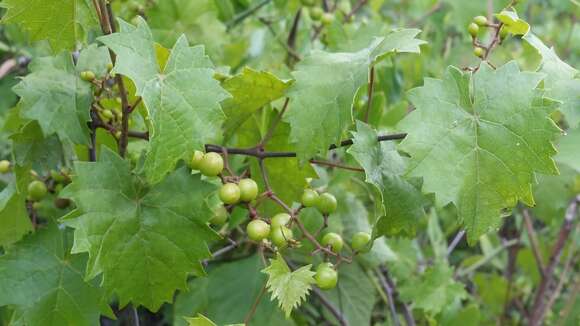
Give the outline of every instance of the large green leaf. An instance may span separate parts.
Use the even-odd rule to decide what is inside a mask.
[[[56,135],[51,135],[45,138],[39,125],[36,121],[30,121],[19,132],[11,136],[13,144],[13,154],[15,159],[15,163],[22,166],[32,163],[33,168],[39,168],[39,171],[48,171],[52,168],[55,168],[61,161],[64,154],[62,149],[62,145]]]
[[[545,74],[544,87],[546,90],[546,96],[562,101],[560,109],[565,116],[567,121],[572,127],[576,127],[580,122],[580,82],[579,71],[575,69],[560,59],[553,48],[547,47],[537,36],[532,33],[528,33],[523,37],[530,45],[536,49],[542,58],[541,65],[538,71]]]
[[[55,57],[47,57],[34,60],[31,65],[31,73],[24,77],[20,83],[14,87],[14,92],[21,97],[21,117],[38,121],[45,136],[56,134],[63,140],[67,140],[79,144],[88,144],[88,131],[87,122],[91,120],[89,112],[92,99],[92,94],[90,83],[81,80],[75,68],[70,54],[63,53]]]
[[[547,116],[556,107],[555,102],[544,97],[537,87],[543,75],[529,72],[521,72],[515,62],[510,62],[494,70],[484,63],[473,76],[451,66],[445,74],[443,80],[426,79],[424,86],[411,91],[409,95],[417,109],[401,122],[401,128],[408,133],[400,148],[411,155],[408,176],[424,178],[424,191],[436,193],[437,204],[443,206],[450,202],[455,204],[468,233],[468,241],[473,244],[482,234],[499,226],[501,222],[502,210],[514,207],[519,199],[529,206],[534,204],[531,185],[535,183],[534,172],[556,175],[557,169],[552,157],[556,152],[551,142],[560,132],[559,128]]]
[[[101,313],[111,315],[109,307],[102,303],[103,295],[102,291],[83,280],[83,272],[87,258],[83,255],[70,255],[68,246],[66,242],[66,230],[60,230],[56,225],[50,225],[46,228],[38,231],[12,247],[8,253],[0,257],[0,305],[13,305],[20,311],[23,324],[55,326],[68,325],[99,325],[99,318]]]
[[[56,52],[63,50],[73,50],[79,41],[84,40],[85,35],[92,29],[98,27],[98,19],[94,10],[91,0],[3,0],[0,6],[9,9],[4,16],[2,22],[19,24],[27,32],[33,40],[48,40],[52,48]]]
[[[291,141],[296,145],[298,159],[303,163],[308,159],[319,154],[324,156],[331,144],[339,143],[347,130],[353,123],[352,105],[356,94],[360,87],[367,83],[371,64],[388,54],[399,52],[418,52],[418,41],[413,37],[417,34],[417,30],[402,30],[383,37],[374,38],[363,48],[355,52],[342,52],[332,53],[315,50],[300,62],[293,74],[295,82],[288,92],[291,102],[286,118],[291,125]]]
[[[144,103],[149,111],[152,122],[152,130],[150,130],[150,146],[145,163],[145,170],[149,180],[153,183],[159,182],[166,174],[172,170],[179,159],[189,159],[194,149],[201,150],[205,144],[217,139],[221,136],[221,127],[224,117],[219,102],[228,97],[228,93],[220,87],[219,83],[213,79],[214,70],[210,59],[205,55],[203,46],[190,47],[185,37],[178,39],[163,70],[161,71],[156,57],[153,37],[145,21],[141,19],[136,27],[121,21],[121,32],[99,38],[119,56],[114,71],[126,75],[135,83],[138,95],[142,96]]]
[[[281,80],[271,73],[263,71],[258,71],[245,67],[242,72],[224,81],[223,86],[233,97],[223,102],[223,106],[226,117],[224,128],[228,138],[239,129],[239,126],[252,116],[252,114],[265,105],[283,96],[286,89],[291,85],[291,81],[285,81]]]
[[[378,134],[371,126],[359,121],[357,125],[357,132],[353,132],[353,145],[346,151],[353,156],[365,170],[366,181],[376,187],[381,194],[384,211],[384,216],[377,221],[375,228],[375,236],[385,235],[390,236],[401,234],[413,235],[420,219],[425,215],[420,191],[403,177],[406,167],[406,163],[396,150],[393,144],[388,142],[379,142],[377,138]]]
[[[33,231],[33,226],[29,217],[26,206],[27,186],[30,180],[30,174],[28,169],[17,166],[13,166],[15,181],[12,182],[0,192],[0,247],[6,247],[19,240],[26,234]]]
[[[217,237],[206,224],[212,214],[206,199],[216,189],[213,185],[201,180],[199,175],[192,175],[184,167],[167,176],[161,183],[151,187],[128,169],[130,164],[108,149],[103,149],[98,162],[76,162],[73,183],[63,190],[60,196],[72,198],[78,207],[65,221],[75,229],[74,253],[89,252],[87,278],[103,273],[103,285],[107,291],[117,293],[122,307],[128,303],[141,304],[151,310],[157,310],[163,302],[172,301],[174,290],[186,288],[186,277],[192,272],[198,275],[204,274],[200,260],[210,257],[206,242]]]

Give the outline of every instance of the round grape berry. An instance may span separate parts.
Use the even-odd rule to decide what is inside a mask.
[[[473,22],[476,24],[480,26],[486,26],[488,22],[487,18],[484,16],[477,16],[473,18]]]
[[[248,223],[246,230],[248,237],[252,240],[257,242],[267,238],[270,234],[270,230],[271,228],[269,224],[262,220],[256,219]]]
[[[226,204],[236,204],[240,199],[240,189],[238,185],[234,183],[226,183],[220,188],[219,195],[220,200]]]
[[[200,151],[196,150],[193,154],[191,159],[190,164],[191,169],[198,170],[204,157],[204,153]]]
[[[336,211],[337,206],[337,202],[335,197],[332,194],[328,193],[324,193],[319,196],[317,203],[317,207],[320,212],[324,214],[330,214]]]
[[[324,13],[324,11],[322,8],[318,7],[314,7],[309,10],[309,12],[310,18],[314,21],[319,21],[322,17]]]
[[[253,200],[257,197],[258,193],[258,187],[257,183],[253,180],[248,178],[240,180],[238,185],[240,190],[240,200],[245,202],[249,202]]]
[[[342,250],[343,246],[343,240],[342,238],[339,234],[331,232],[325,235],[322,239],[321,244],[326,247],[329,246],[333,252],[338,253]]]
[[[478,57],[481,58],[483,57],[484,53],[484,52],[483,48],[479,47],[475,47],[473,51],[473,54]]]
[[[475,23],[474,24],[473,22],[469,24],[468,29],[469,34],[473,37],[471,38],[476,38],[478,34],[479,30],[479,26]]]
[[[307,7],[311,7],[315,5],[316,0],[300,0],[300,1],[302,5]]]
[[[91,71],[82,71],[80,74],[81,79],[88,82],[92,82],[96,77],[95,73]]]
[[[271,220],[271,225],[274,229],[275,228],[283,226],[286,226],[289,222],[291,218],[291,217],[289,214],[285,213],[278,213],[280,214],[276,214]]]
[[[6,160],[1,160],[0,163],[0,173],[5,174],[9,172],[10,170],[10,165],[11,167],[10,161]]]
[[[44,182],[36,180],[31,182],[28,186],[28,194],[30,198],[34,201],[38,201],[42,199],[46,196],[47,192],[47,188]]]
[[[369,243],[371,240],[371,236],[369,233],[363,232],[359,232],[355,234],[354,234],[352,238],[351,245],[353,250],[361,252],[368,252],[370,249]]]
[[[209,222],[214,225],[219,226],[221,226],[226,223],[228,216],[227,210],[222,206],[224,205],[220,205],[214,209],[213,212],[214,213],[212,217]]]
[[[209,177],[217,176],[220,172],[221,173],[224,167],[224,162],[222,156],[213,152],[211,152],[204,155],[199,165],[199,169],[202,174]]]
[[[290,229],[284,226],[278,226],[272,230],[270,237],[273,243],[279,248],[283,248],[287,247],[288,243],[288,241],[293,239],[293,231]]]
[[[317,205],[319,198],[319,194],[314,190],[310,189],[306,189],[303,194],[301,200],[302,204],[306,207],[312,207]]]
[[[317,285],[320,289],[326,290],[333,289],[337,284],[338,279],[338,275],[337,271],[333,268],[331,264],[325,263],[319,266],[316,271],[315,278]]]
[[[327,26],[333,23],[335,19],[335,16],[331,13],[326,12],[326,13],[323,14],[320,20],[323,25]]]

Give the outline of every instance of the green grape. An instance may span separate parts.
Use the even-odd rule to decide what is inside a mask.
[[[28,186],[28,194],[30,198],[34,201],[38,201],[42,199],[46,196],[47,192],[47,188],[44,182],[36,180],[37,181],[32,181]]]
[[[317,203],[317,207],[320,212],[324,214],[330,214],[336,211],[337,206],[337,202],[335,197],[332,194],[328,193],[324,193],[319,196]]]
[[[223,205],[220,205],[214,209],[213,212],[214,213],[212,217],[209,222],[214,225],[219,226],[221,226],[226,223],[228,217],[228,213],[226,209]]]
[[[326,12],[322,15],[322,16],[320,20],[323,25],[327,26],[333,23],[335,19],[335,18],[334,14]]]
[[[94,72],[90,71],[82,71],[80,74],[81,79],[88,82],[92,82],[96,77]]]
[[[322,17],[324,13],[324,11],[322,8],[318,7],[312,7],[309,12],[310,18],[314,21],[319,21]]]
[[[331,264],[327,263],[323,263],[318,267],[316,271],[315,278],[317,285],[320,289],[326,290],[333,289],[337,284],[338,278],[338,274]]]
[[[509,35],[509,33],[508,29],[504,26],[502,26],[499,33],[500,39],[503,40]]]
[[[307,7],[311,7],[315,5],[316,0],[300,0],[300,1],[302,5]]]
[[[10,171],[10,167],[11,165],[10,161],[6,160],[1,160],[0,163],[0,173],[5,174],[9,172]]]
[[[284,226],[279,226],[274,228],[273,227],[270,237],[273,243],[279,248],[283,248],[287,247],[288,243],[288,241],[293,239],[293,231],[290,229]]]
[[[224,166],[224,162],[222,156],[213,152],[209,152],[211,153],[206,153],[200,163],[199,168],[200,172],[204,175],[210,177],[217,176],[223,170]]]
[[[475,47],[473,51],[473,54],[478,57],[481,58],[483,58],[484,53],[484,49],[480,47]]]
[[[226,183],[220,188],[219,195],[220,200],[226,204],[236,204],[240,199],[240,189],[237,184],[233,183]]]
[[[267,238],[270,234],[270,230],[271,228],[269,224],[262,220],[257,219],[250,222],[249,222],[246,228],[246,231],[249,238],[254,241],[260,241]]]
[[[317,205],[319,198],[319,194],[315,191],[311,189],[306,189],[303,194],[301,200],[302,204],[306,207],[312,207]]]
[[[198,170],[204,157],[204,153],[200,151],[197,150],[193,152],[192,159],[191,158],[190,165],[191,169]]]
[[[473,22],[469,24],[468,29],[469,34],[474,38],[477,37],[479,30],[479,26]]]
[[[488,22],[487,18],[484,16],[475,16],[473,20],[474,23],[480,26],[486,26]]]
[[[342,250],[343,246],[343,240],[342,238],[339,234],[331,232],[325,235],[322,239],[321,244],[326,247],[330,246],[332,251],[336,253],[338,253]]]
[[[286,226],[290,221],[291,217],[289,214],[285,213],[280,213],[271,218],[271,224],[272,228],[278,228],[276,227]]]
[[[359,232],[355,234],[354,234],[351,241],[351,246],[353,250],[361,252],[368,252],[370,249],[369,243],[371,240],[371,236],[369,233],[363,232]]]
[[[240,200],[245,202],[249,202],[253,200],[257,197],[258,193],[258,187],[257,183],[253,180],[248,178],[240,180],[238,185],[240,190]]]

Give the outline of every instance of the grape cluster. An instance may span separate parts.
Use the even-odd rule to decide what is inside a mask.
[[[278,198],[269,189],[260,194],[258,185],[253,179],[249,178],[233,176],[223,177],[222,172],[227,163],[220,154],[213,152],[204,153],[200,151],[195,151],[190,162],[190,167],[208,177],[220,176],[223,184],[218,191],[218,196],[223,205],[214,210],[214,217],[210,220],[210,224],[219,225],[225,224],[228,218],[228,213],[236,204],[249,208],[250,214],[250,220],[245,227],[245,231],[249,240],[263,247],[276,251],[300,247],[300,239],[296,239],[294,227],[298,229],[302,235],[316,247],[313,253],[322,253],[326,258],[336,257],[336,264],[326,261],[318,265],[316,269],[315,280],[320,289],[331,289],[336,286],[338,278],[337,267],[339,263],[351,260],[342,254],[345,244],[341,235],[333,232],[326,233],[317,239],[321,230],[313,234],[309,233],[298,218],[301,209],[309,207],[317,209],[324,216],[325,222],[323,228],[327,226],[327,217],[336,211],[338,202],[333,194],[326,192],[320,193],[314,189],[305,189],[300,199],[301,205],[296,209],[291,209]],[[353,255],[369,251],[372,244],[372,238],[370,234],[365,232],[357,232],[352,238],[349,247]],[[279,213],[269,218],[260,216],[255,208],[262,200],[271,199],[287,211]]]

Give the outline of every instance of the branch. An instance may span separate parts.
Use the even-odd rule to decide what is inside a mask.
[[[225,148],[228,153],[234,155],[241,155],[252,156],[260,159],[271,158],[292,157],[296,157],[296,152],[268,152],[256,147],[251,148]],[[407,134],[403,133],[384,135],[377,137],[378,142],[385,141],[400,140],[405,138]],[[206,144],[205,147],[206,152],[210,152],[223,153],[223,147],[219,145],[210,144]],[[334,145],[329,146],[329,151],[337,148],[349,146],[353,144],[353,139],[343,140],[339,145]]]
[[[387,267],[384,265],[380,267],[378,275],[383,287],[386,286],[391,289],[393,298],[393,305],[398,298],[398,292],[395,284],[391,277]],[[402,302],[401,303],[403,310],[403,315],[405,319],[407,326],[415,326],[415,321],[413,317],[412,313],[408,305]],[[384,289],[387,290],[387,288]],[[384,285],[383,283],[384,280]]]
[[[473,272],[479,268],[483,266],[493,259],[504,250],[512,246],[519,244],[519,239],[514,239],[507,241],[493,251],[486,257],[481,259],[472,265],[465,269],[460,269],[456,272],[458,276],[464,276],[469,274]]]
[[[251,16],[257,12],[260,9],[267,4],[273,0],[263,0],[263,1],[254,6],[254,7],[250,8],[234,17],[234,19],[226,24],[228,30],[234,27],[242,22],[247,18]]]
[[[348,22],[364,5],[369,1],[367,0],[359,0],[357,4],[353,7],[351,11],[345,15],[344,20],[344,22]]]
[[[543,260],[539,248],[537,237],[533,227],[533,223],[528,209],[523,209],[523,214],[524,222],[528,236],[531,245],[532,251],[536,261],[539,272],[542,277],[545,277],[545,270]]]
[[[447,249],[446,256],[449,257],[453,251],[465,235],[465,230],[460,230],[456,235],[450,244]]]
[[[399,318],[396,310],[394,298],[394,293],[393,289],[390,285],[386,280],[381,270],[377,268],[376,273],[378,278],[381,286],[386,294],[388,298],[388,303],[393,323],[395,326],[399,326],[400,324]]]
[[[546,297],[554,280],[554,271],[560,260],[562,252],[571,232],[575,218],[576,218],[580,201],[580,195],[578,195],[569,205],[566,211],[564,221],[561,227],[558,238],[551,252],[550,258],[547,266],[545,269],[545,277],[543,277],[537,291],[531,311],[530,318],[530,326],[536,326],[541,325],[547,308]]]
[[[320,289],[313,287],[312,290],[313,294],[317,296],[320,301],[322,305],[326,307],[338,321],[341,326],[348,326],[349,324],[347,320],[345,318],[341,311],[340,311],[327,299]]]
[[[368,91],[367,98],[368,96],[367,102],[367,106],[364,117],[364,123],[368,123],[369,116],[372,105],[372,101],[374,88],[375,70],[374,66],[370,68],[369,76]]]

